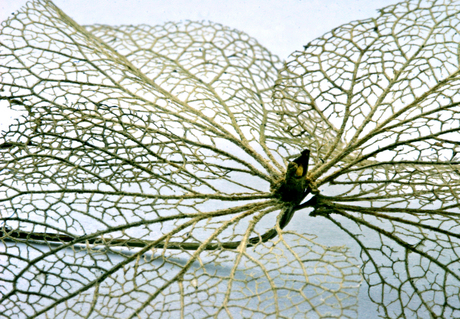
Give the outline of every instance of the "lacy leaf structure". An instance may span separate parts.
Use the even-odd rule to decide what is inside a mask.
[[[454,2],[408,1],[382,9],[378,18],[353,22],[338,28],[294,52],[285,64],[246,34],[211,22],[166,23],[160,26],[80,26],[50,1],[33,1],[2,25],[0,37],[0,101],[18,112],[18,118],[0,138],[0,318],[357,318],[361,282],[380,315],[385,318],[460,317],[460,201],[460,161],[459,50],[460,4]],[[309,223],[328,224],[334,232],[347,235],[351,243],[328,246],[301,228],[306,219]],[[353,255],[350,246],[360,247],[360,255]]]

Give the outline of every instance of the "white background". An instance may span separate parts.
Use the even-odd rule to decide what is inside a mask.
[[[378,16],[378,9],[397,2],[393,0],[351,0],[347,1],[327,0],[259,0],[247,1],[241,0],[229,1],[203,0],[152,1],[144,0],[131,1],[125,0],[54,0],[56,5],[79,24],[107,24],[111,25],[132,24],[145,24],[156,25],[169,21],[192,20],[208,20],[238,29],[247,33],[273,53],[278,55],[282,59],[288,59],[288,55],[296,50],[302,50],[304,45],[334,28],[353,20],[370,18]],[[26,3],[26,0],[0,0],[0,21],[4,21]],[[361,291],[360,317],[367,318],[375,316],[371,309],[376,307],[366,297],[366,291]],[[8,116],[4,113],[4,109],[0,109],[0,124],[4,124]]]

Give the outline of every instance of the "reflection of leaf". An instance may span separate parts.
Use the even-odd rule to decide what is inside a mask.
[[[454,5],[405,3],[382,10],[379,18],[355,22],[339,28],[306,46],[303,52],[295,52],[283,70],[280,61],[247,35],[212,23],[167,24],[163,26],[81,27],[48,1],[37,1],[7,22],[2,31],[0,78],[2,98],[25,114],[4,136],[0,144],[3,236],[1,299],[2,315],[9,318],[42,315],[53,317],[157,317],[161,315],[207,317],[356,317],[356,299],[360,278],[355,262],[345,248],[328,249],[304,234],[284,228],[295,210],[313,206],[312,216],[323,216],[359,244],[370,297],[384,317],[457,317],[459,302],[458,222],[460,182],[459,147],[460,111],[457,100],[459,8]],[[302,204],[278,199],[285,173],[305,174],[293,160],[305,149],[312,151],[306,182],[314,197]]]
[[[203,255],[193,264],[177,285],[169,285],[155,298],[146,298],[148,306],[140,313],[159,318],[164,311],[165,305],[171,308],[171,317],[179,317],[181,307],[185,308],[185,316],[193,314],[199,318],[210,316],[225,317],[233,314],[237,317],[256,317],[297,314],[315,317],[321,316],[329,312],[338,317],[356,317],[355,303],[357,290],[360,282],[360,277],[356,267],[343,255],[343,251],[326,250],[305,237],[290,233],[286,233],[283,238],[270,247],[259,245],[254,251],[250,250],[243,253],[232,251],[223,252],[221,251]],[[156,257],[142,262],[138,267],[155,279],[154,271],[160,266],[166,271],[179,272],[181,267],[177,265],[177,261],[170,257]],[[122,283],[127,278],[121,278]]]

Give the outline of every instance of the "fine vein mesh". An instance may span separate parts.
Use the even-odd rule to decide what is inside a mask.
[[[295,51],[285,65],[246,34],[209,22],[168,23],[162,26],[80,26],[48,1],[36,1],[2,25],[0,80],[2,99],[23,115],[2,137],[0,177],[2,232],[0,316],[8,318],[37,317],[65,318],[204,317],[232,318],[245,317],[357,317],[357,293],[363,276],[368,296],[377,306],[380,315],[386,318],[460,317],[459,229],[460,154],[459,60],[458,55],[460,6],[457,2],[407,1],[380,10],[378,18],[351,22],[304,46],[304,51]],[[299,212],[294,220],[303,222],[281,229],[278,223],[286,206],[274,192],[288,165],[305,148],[312,152],[307,177],[309,200],[293,210],[310,207],[311,219]],[[319,239],[302,232],[304,222],[330,226],[326,238],[342,232],[352,239],[347,245],[360,248],[361,270],[348,248],[322,246]],[[275,228],[278,236],[250,247],[253,238],[262,235]],[[242,243],[229,250],[225,243]]]
[[[295,52],[283,70],[274,103],[284,110],[281,117],[285,130],[294,137],[316,135],[316,165],[310,169],[309,178],[315,181],[323,196],[316,208],[316,214],[323,215],[348,233],[362,247],[363,273],[368,286],[369,297],[377,304],[382,317],[400,318],[439,317],[456,317],[460,315],[459,229],[460,183],[460,97],[458,93],[460,84],[459,53],[460,6],[459,2],[427,1],[407,1],[382,9],[378,18],[352,22],[338,28],[306,45],[303,51]]]
[[[346,248],[321,246],[312,236],[278,227],[277,219],[287,206],[274,195],[273,189],[284,175],[287,164],[309,145],[304,142],[289,143],[291,134],[278,127],[279,108],[272,102],[273,90],[281,65],[279,60],[246,34],[212,23],[168,23],[162,26],[80,26],[49,1],[34,1],[2,25],[0,51],[0,74],[1,98],[21,114],[0,139],[0,198],[2,237],[0,264],[0,318],[80,318],[217,317],[221,318],[294,316],[356,318],[358,290],[361,280],[357,261]],[[277,228],[278,237],[248,248],[249,239]],[[207,247],[242,241],[232,249],[223,247],[205,252]]]

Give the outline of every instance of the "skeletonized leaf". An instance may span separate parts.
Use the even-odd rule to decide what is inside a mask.
[[[281,63],[253,39],[243,33],[212,23],[185,23],[134,27],[80,26],[48,1],[36,1],[4,24],[1,36],[1,57],[0,78],[2,98],[24,114],[2,138],[0,145],[1,158],[2,248],[1,317],[18,318],[33,316],[68,318],[199,317],[274,317],[313,316],[356,317],[360,273],[347,249],[329,249],[314,242],[310,236],[283,230],[298,203],[281,200],[277,192],[283,184],[286,167],[298,168],[298,164],[287,164],[304,150],[305,143],[289,143],[292,134],[279,128],[279,110],[272,102],[273,89]],[[295,170],[304,182],[306,171]]]
[[[369,296],[378,305],[383,317],[459,317],[460,272],[458,252],[460,240],[460,98],[459,91],[460,83],[459,54],[460,4],[435,1],[408,1],[381,10],[379,18],[353,22],[338,28],[310,43],[303,52],[295,52],[282,74],[277,87],[277,105],[283,110],[280,122],[295,140],[304,137],[313,139],[312,155],[316,165],[310,169],[309,178],[315,182],[321,193],[314,214],[324,215],[349,234],[361,246],[365,278],[369,286]]]

